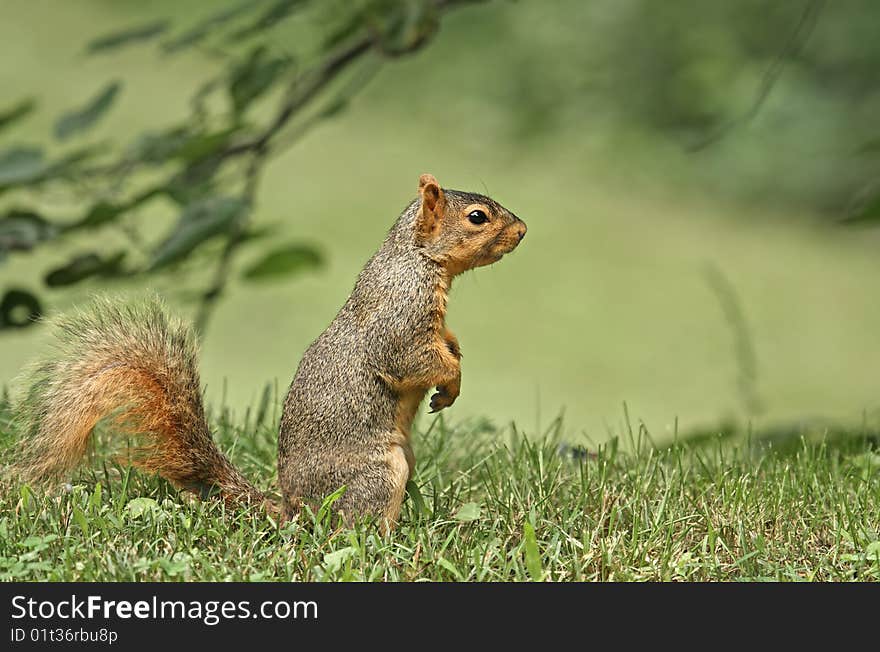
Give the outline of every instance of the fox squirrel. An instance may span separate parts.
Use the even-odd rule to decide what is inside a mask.
[[[305,352],[284,402],[278,442],[278,473],[283,502],[278,506],[248,481],[215,445],[205,418],[197,365],[197,343],[190,327],[168,317],[158,299],[141,306],[119,305],[102,298],[87,312],[58,319],[59,355],[35,368],[32,384],[20,407],[25,434],[16,468],[21,478],[33,481],[59,476],[74,467],[84,455],[91,432],[99,421],[110,416],[114,430],[146,438],[146,446],[132,450],[132,463],[202,497],[217,494],[229,505],[261,504],[287,521],[305,504],[313,505],[344,485],[345,491],[333,507],[349,522],[361,516],[376,516],[386,529],[395,525],[414,462],[409,433],[416,410],[430,387],[437,387],[429,402],[433,413],[451,406],[460,393],[460,344],[444,323],[451,279],[467,270],[496,262],[522,241],[527,226],[511,212],[486,196],[442,188],[431,174],[419,177],[419,196],[403,211],[381,246],[361,271],[352,293],[331,324]]]

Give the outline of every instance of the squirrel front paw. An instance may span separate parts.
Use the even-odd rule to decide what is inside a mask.
[[[437,386],[437,392],[432,395],[430,402],[430,413],[435,413],[452,405],[459,395],[458,391],[452,391],[454,388],[447,385]]]
[[[460,360],[462,356],[460,346],[457,337],[447,330],[444,335],[444,340],[448,350],[456,359]]]

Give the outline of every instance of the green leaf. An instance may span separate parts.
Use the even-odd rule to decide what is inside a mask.
[[[260,32],[273,27],[280,22],[291,15],[301,6],[306,5],[306,0],[276,0],[269,8],[250,25],[232,34],[228,40],[235,41],[250,37]]]
[[[63,231],[68,232],[83,229],[93,229],[114,221],[123,214],[160,195],[164,194],[166,188],[159,186],[145,191],[126,202],[118,203],[100,201],[91,207],[82,218],[66,225]]]
[[[85,216],[79,221],[71,226],[69,230],[76,228],[96,227],[105,224],[114,220],[126,211],[127,206],[123,204],[116,204],[104,201],[100,201],[89,209]]]
[[[252,226],[246,229],[239,239],[239,244],[250,243],[255,243],[265,239],[278,233],[278,224],[275,224],[268,225]]]
[[[193,132],[189,126],[179,126],[160,132],[148,132],[141,134],[127,150],[127,157],[144,163],[155,164],[162,164],[174,159],[189,163],[197,162],[220,151],[229,143],[233,136],[241,130],[239,125],[212,132]]]
[[[471,502],[462,505],[457,511],[454,517],[457,520],[461,522],[470,522],[479,519],[481,514],[481,507],[479,503]]]
[[[58,160],[50,163],[45,160],[42,149],[31,146],[17,146],[0,152],[0,193],[16,186],[31,186],[55,178],[73,178],[78,171],[78,166],[103,151],[104,147],[92,145],[71,151]]]
[[[541,558],[538,547],[534,528],[531,523],[527,521],[524,525],[524,553],[526,566],[533,581],[539,582],[543,580],[543,571]]]
[[[32,535],[23,540],[20,544],[23,547],[28,548],[45,549],[48,544],[58,539],[58,536],[54,534],[51,534],[43,536]]]
[[[242,278],[252,281],[274,280],[278,278],[302,273],[311,270],[322,267],[324,263],[324,258],[320,251],[310,245],[300,244],[291,244],[273,250],[269,252],[243,272]]]
[[[406,485],[406,491],[407,493],[413,501],[415,509],[418,515],[430,517],[431,515],[426,505],[417,483],[413,480],[409,480]]]
[[[138,497],[129,501],[126,506],[126,509],[129,515],[136,518],[148,513],[151,514],[160,511],[159,505],[155,499],[144,497]]]
[[[162,558],[157,561],[159,565],[169,577],[176,577],[181,575],[185,575],[190,571],[190,567],[188,559],[172,559]],[[174,557],[176,558],[182,553],[175,553]]]
[[[4,329],[11,328],[23,328],[33,325],[42,313],[42,309],[36,296],[27,291],[19,289],[11,289],[6,291],[0,303],[0,328]]]
[[[80,528],[85,536],[87,537],[89,533],[89,524],[87,519],[84,513],[80,507],[74,504],[73,511],[73,516],[74,520]]]
[[[257,99],[268,91],[276,80],[291,64],[290,60],[275,57],[271,58],[267,57],[267,46],[261,45],[253,49],[245,60],[233,67],[230,73],[229,90],[230,95],[236,115],[241,115],[253,101]]]
[[[188,166],[178,173],[168,182],[166,189],[168,196],[181,205],[185,206],[208,198],[214,192],[214,177],[220,168],[222,161],[222,157],[208,157]]]
[[[168,196],[181,206],[186,206],[206,199],[216,190],[213,178],[219,166],[212,164],[209,160],[188,168],[170,180],[168,187]]]
[[[15,146],[0,152],[0,187],[32,183],[43,178],[48,169],[44,157],[43,150],[37,147],[29,146]]]
[[[224,149],[231,139],[241,129],[235,126],[215,132],[201,133],[192,135],[181,143],[173,157],[188,163],[198,162]]]
[[[28,485],[22,485],[19,490],[19,494],[25,507],[29,509],[32,505],[34,499],[33,497],[33,493]]]
[[[177,126],[161,132],[146,132],[137,137],[133,143],[128,147],[126,157],[143,163],[156,164],[164,163],[175,156],[189,139],[192,135],[189,126]]]
[[[457,581],[463,581],[463,577],[461,573],[455,565],[450,561],[442,557],[437,560],[437,565],[443,568],[453,575]]]
[[[165,32],[170,27],[170,21],[163,19],[135,26],[101,36],[89,42],[86,47],[87,53],[91,54],[116,49],[126,45],[151,39]]]
[[[93,511],[98,512],[100,509],[102,502],[102,486],[100,482],[97,482],[89,499],[89,505]]]
[[[171,232],[160,244],[154,252],[149,271],[158,270],[180,260],[206,241],[225,232],[248,211],[249,205],[244,199],[230,197],[209,197],[187,205]]]
[[[329,526],[332,525],[331,520],[335,512],[333,505],[347,492],[347,485],[343,485],[327,496],[323,501],[316,515],[316,521],[324,523]]]
[[[180,35],[163,43],[162,50],[167,54],[172,54],[197,44],[203,40],[219,27],[248,12],[252,11],[258,7],[259,3],[252,0],[246,0],[205,18]]]
[[[87,130],[99,121],[112,105],[123,85],[120,81],[113,81],[107,85],[84,106],[79,109],[70,111],[62,115],[55,124],[55,136],[60,140],[64,140],[76,134]]]
[[[337,572],[342,568],[343,564],[357,555],[358,549],[352,546],[348,546],[335,551],[324,554],[324,564],[327,570],[333,572]]]
[[[319,509],[319,514],[322,512],[328,512],[332,507],[347,491],[347,486],[343,485],[324,498]]]
[[[44,282],[49,287],[59,287],[72,285],[94,276],[108,277],[117,276],[123,273],[121,264],[127,254],[123,250],[104,257],[96,253],[82,254],[74,257],[65,265],[53,269],[45,275]]]
[[[17,250],[22,251],[30,250],[36,245],[53,237],[57,232],[57,227],[39,215],[33,212],[12,209],[0,219],[0,261],[6,252]]]
[[[0,131],[11,126],[31,113],[36,109],[37,103],[35,99],[31,98],[26,98],[4,111],[0,111]]]
[[[93,159],[96,156],[106,151],[106,145],[98,144],[94,144],[81,147],[68,152],[58,160],[50,164],[46,174],[46,178],[55,176],[60,177],[70,176],[77,171],[78,166]]]

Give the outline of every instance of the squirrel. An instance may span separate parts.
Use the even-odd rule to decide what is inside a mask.
[[[205,417],[197,362],[199,348],[190,326],[169,316],[158,298],[139,306],[98,299],[90,310],[56,319],[59,347],[55,357],[34,367],[31,385],[20,406],[24,437],[14,471],[28,482],[62,476],[83,458],[91,434],[98,422],[108,418],[114,431],[145,438],[147,444],[130,452],[131,463],[201,497],[218,496],[229,506],[259,504],[286,523],[306,505],[314,506],[342,487],[346,488],[333,507],[349,524],[362,517],[377,518],[385,531],[395,526],[415,461],[409,434],[418,406],[432,387],[431,412],[452,406],[461,389],[460,343],[444,323],[452,279],[466,270],[495,263],[518,246],[527,231],[523,221],[488,196],[442,188],[430,173],[419,178],[418,195],[399,216],[380,248],[364,266],[349,297],[330,325],[304,353],[284,402],[278,439],[278,476],[282,499],[280,506],[247,480],[215,444]]]

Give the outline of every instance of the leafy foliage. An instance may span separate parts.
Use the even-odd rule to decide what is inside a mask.
[[[28,326],[41,314],[42,310],[39,300],[32,294],[25,290],[13,288],[6,291],[0,301],[0,328],[20,328]]]
[[[7,253],[13,251],[26,251],[31,249],[39,243],[54,237],[55,227],[39,215],[33,212],[16,210],[12,209],[0,219],[0,263],[4,259]]]
[[[229,92],[235,115],[241,116],[249,105],[271,89],[277,79],[291,63],[286,57],[270,57],[267,46],[261,45],[254,48],[242,62],[233,68],[229,84]]]
[[[106,86],[81,109],[68,112],[61,116],[55,124],[55,136],[60,140],[64,140],[72,136],[89,129],[101,119],[111,107],[121,89],[122,84],[118,81],[113,81]]]
[[[0,112],[0,131],[15,124],[30,114],[36,109],[37,103],[33,98],[25,98],[13,106]]]
[[[146,24],[125,29],[121,31],[99,37],[89,42],[86,49],[88,53],[104,52],[108,50],[114,50],[131,43],[148,40],[165,32],[170,26],[170,21],[164,20],[153,21]]]
[[[242,277],[248,280],[265,280],[320,267],[325,263],[323,254],[314,246],[301,243],[295,243],[271,250],[259,260],[247,268],[243,273]]]
[[[74,284],[91,277],[98,276],[115,276],[120,274],[121,264],[127,254],[124,250],[107,256],[103,256],[94,252],[77,255],[65,264],[48,272],[45,277],[45,284],[49,287],[61,287]]]
[[[273,30],[317,4],[317,0],[255,0],[233,3],[177,32],[172,21],[163,17],[96,36],[84,45],[87,56],[102,56],[127,47],[154,45],[159,56],[172,57],[198,46],[219,55],[220,67],[193,94],[189,116],[175,125],[157,125],[125,142],[88,143],[91,132],[112,112],[126,85],[135,86],[137,79],[113,79],[98,88],[80,105],[61,112],[53,123],[54,147],[16,141],[0,149],[0,193],[11,198],[10,206],[0,214],[0,265],[13,256],[27,255],[47,243],[67,250],[67,262],[44,271],[44,286],[61,290],[90,280],[137,279],[151,275],[174,274],[183,282],[195,274],[185,262],[196,254],[215,261],[216,267],[207,287],[193,294],[199,301],[196,322],[203,329],[222,294],[242,248],[259,246],[265,242],[251,225],[262,170],[281,149],[290,146],[304,130],[340,113],[363,84],[348,82],[329,95],[327,89],[340,77],[362,78],[348,71],[359,65],[373,71],[379,61],[413,52],[424,46],[436,32],[441,13],[468,0],[372,0],[338,5],[304,67],[273,44]],[[240,276],[247,281],[283,280],[316,269],[324,263],[324,255],[310,243],[298,242],[264,249]],[[44,303],[33,289],[11,288],[6,293],[0,329],[30,325]],[[23,98],[0,109],[0,131],[5,135],[38,109],[35,98]],[[175,224],[157,241],[142,233],[153,220],[154,205],[170,206],[178,212]],[[125,243],[110,251],[83,248],[72,237],[87,231],[98,237],[111,232],[123,235]],[[45,214],[39,198],[44,194],[71,196],[69,210],[80,217],[63,219]],[[278,102],[275,112],[250,110],[271,97]],[[72,140],[87,142],[74,150],[63,147]]]
[[[0,152],[0,190],[17,185],[25,185],[33,183],[39,180],[45,175],[47,168],[44,158],[43,149],[31,146],[16,146]]]

